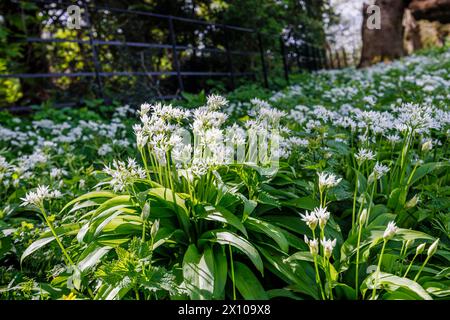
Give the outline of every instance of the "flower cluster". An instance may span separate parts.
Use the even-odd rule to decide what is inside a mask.
[[[36,190],[37,191],[30,191],[26,194],[24,198],[21,198],[22,202],[22,206],[33,205],[40,207],[42,207],[45,200],[48,200],[61,197],[62,195],[60,191],[56,190],[52,190],[47,186],[38,186]]]
[[[127,162],[116,160],[113,161],[112,166],[107,166],[102,170],[112,178],[109,182],[110,186],[116,191],[122,191],[131,184],[137,179],[141,178],[142,179],[146,177],[145,171],[138,165],[134,159],[128,158]]]

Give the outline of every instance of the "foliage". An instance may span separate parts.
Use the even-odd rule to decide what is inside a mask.
[[[242,88],[228,96],[229,101],[219,96],[189,95],[184,103],[185,108],[159,104],[143,104],[134,121],[135,112],[130,107],[106,108],[103,113],[60,110],[53,121],[46,120],[48,109],[36,114],[31,119],[11,117],[0,126],[0,215],[0,295],[4,299],[266,299],[279,297],[297,299],[449,299],[449,148],[448,73],[449,50],[441,49],[389,64],[380,64],[364,71],[350,69],[299,75],[291,87],[270,94],[256,87]],[[242,162],[230,163],[216,155],[228,153],[219,142],[231,140],[250,151],[249,141],[240,135],[244,129],[263,127],[281,132],[279,169],[266,174],[271,162],[254,163],[251,157]],[[183,161],[190,148],[182,142],[183,129],[199,138],[195,155],[206,154],[206,160]]]

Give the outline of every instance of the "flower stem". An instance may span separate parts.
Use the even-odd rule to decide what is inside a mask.
[[[74,264],[72,260],[68,254],[62,243],[57,234],[52,224],[48,218],[48,217],[44,208],[42,204],[41,206],[39,206],[41,212],[44,218],[54,237],[62,251],[69,264],[73,266]]]
[[[430,258],[430,256],[427,256],[427,257],[419,270],[419,271],[416,275],[414,279],[414,280],[416,283],[418,279],[425,266],[428,262],[428,261]]]
[[[415,260],[417,256],[417,253],[416,253],[413,258],[408,267],[403,277],[406,278],[406,277],[409,272],[411,268],[413,263]]]
[[[360,245],[362,230],[362,224],[359,225],[357,244],[356,261],[355,284],[355,299],[358,300],[359,292],[359,267],[360,249]]]
[[[381,267],[381,264],[385,248],[387,242],[388,241],[384,240],[379,260],[377,267],[374,283],[372,294],[372,300],[374,300],[375,299],[376,289],[378,281],[380,271]]]

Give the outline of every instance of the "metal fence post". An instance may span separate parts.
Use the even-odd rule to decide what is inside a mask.
[[[268,80],[267,70],[266,67],[264,53],[262,41],[261,34],[259,31],[257,34],[261,61],[265,87],[267,88],[269,87]]]
[[[88,34],[89,39],[89,43],[91,47],[92,53],[92,61],[93,59],[95,78],[97,83],[98,89],[98,96],[103,99],[105,98],[103,90],[103,87],[102,82],[100,78],[100,73],[102,70],[95,43],[92,30],[93,28],[90,17],[89,13],[89,9],[86,1],[83,1],[84,9],[85,11],[86,21],[89,27]]]
[[[172,16],[169,16],[168,19],[170,36],[171,40],[172,48],[173,62],[177,75],[179,87],[180,92],[184,91],[184,86],[183,81],[181,75],[180,66],[178,58],[177,48],[176,41],[175,33],[173,24],[173,20]]]
[[[225,24],[223,28],[224,30],[224,36],[225,46],[227,58],[228,70],[231,83],[231,86],[234,91],[235,88],[235,79],[233,70],[232,57],[231,50],[229,44],[228,29],[226,25]]]
[[[280,36],[280,47],[282,58],[284,70],[284,74],[287,84],[289,84],[289,70],[287,62],[286,52],[284,42],[284,40],[282,36]]]

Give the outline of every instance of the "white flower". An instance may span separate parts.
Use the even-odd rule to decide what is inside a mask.
[[[383,165],[378,162],[376,162],[375,167],[374,165],[373,171],[370,175],[368,179],[368,182],[371,183],[376,180],[378,180],[382,178],[390,169],[385,165]]]
[[[326,258],[330,258],[332,254],[332,252],[336,244],[336,239],[332,240],[330,239],[328,240],[324,237],[320,242],[324,250],[324,254]]]
[[[37,206],[41,206],[42,205],[44,200],[47,200],[53,198],[60,197],[61,193],[58,191],[51,191],[49,187],[44,185],[39,185],[36,190],[37,191],[29,191],[24,198],[21,198],[22,202],[21,206],[33,205]]]
[[[386,240],[388,240],[395,236],[395,235],[398,231],[398,227],[396,225],[394,221],[390,221],[387,226],[383,235],[383,239]]]
[[[386,135],[386,139],[391,143],[394,144],[400,141],[400,139],[401,139],[399,135],[395,134],[389,134],[391,135]]]
[[[112,177],[109,183],[113,188],[115,192],[122,191],[129,185],[133,183],[135,179],[141,179],[145,178],[146,174],[144,170],[140,167],[139,167],[134,159],[128,158],[128,162],[126,163],[122,161],[114,160],[111,167],[105,166],[103,171]]]
[[[323,173],[318,173],[319,179],[319,188],[322,193],[325,189],[326,189],[334,187],[339,184],[339,182],[343,179],[341,178],[337,179],[337,178],[334,174],[330,173],[326,173],[322,172]]]
[[[139,112],[140,116],[142,116],[147,115],[151,107],[151,105],[147,103],[143,103],[145,104],[141,104],[141,107]]]
[[[375,158],[375,154],[370,150],[363,148],[359,150],[359,151],[356,155],[355,153],[355,157],[360,165],[364,162],[370,160],[374,160]]]
[[[113,151],[112,147],[108,144],[106,144],[102,145],[98,150],[98,154],[101,156],[104,156],[112,152]]]
[[[309,240],[307,236],[305,234],[304,239],[305,243],[309,246],[310,252],[313,256],[316,256],[319,252],[319,244],[317,239],[313,239]]]
[[[319,221],[315,213],[306,211],[305,214],[300,214],[302,221],[304,221],[311,230],[315,230],[316,227]]]
[[[228,101],[223,97],[219,95],[216,95],[212,94],[207,97],[207,105],[209,109],[209,110],[214,111],[219,110],[224,107],[228,104]]]
[[[319,225],[321,229],[324,229],[326,224],[330,217],[330,212],[327,211],[327,207],[323,208],[321,207],[317,207],[319,208],[315,208],[313,212],[314,214],[317,218],[319,222]]]

